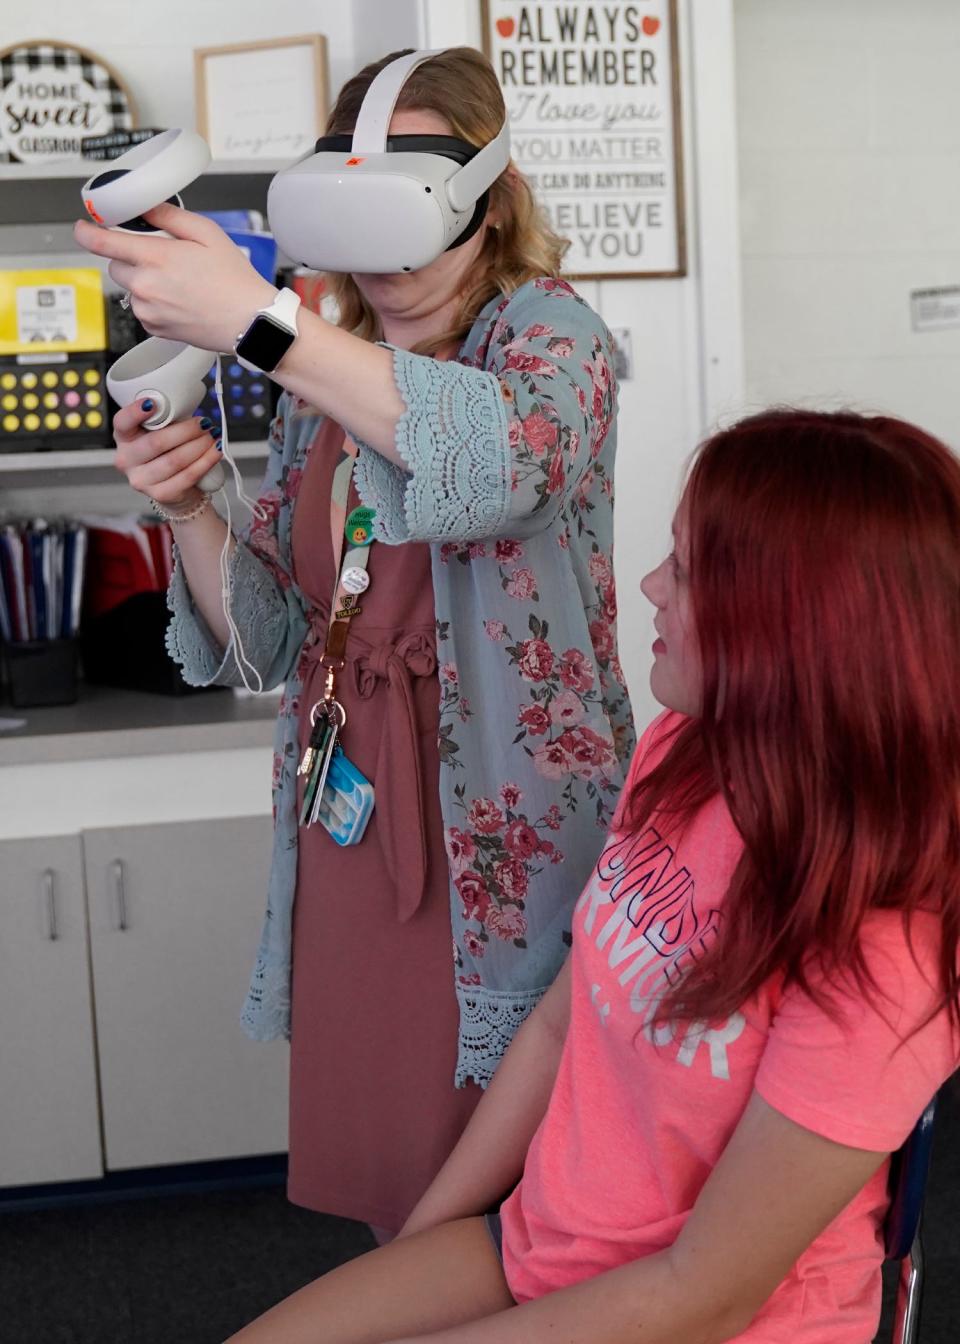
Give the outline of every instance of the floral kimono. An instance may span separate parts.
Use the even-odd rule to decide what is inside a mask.
[[[612,560],[616,393],[609,333],[595,313],[562,281],[541,279],[485,306],[454,360],[445,362],[393,349],[395,378],[405,407],[395,434],[403,471],[361,442],[354,476],[361,501],[376,511],[374,531],[380,543],[430,542],[439,664],[441,804],[449,863],[454,976],[461,1018],[456,1084],[471,1078],[485,1086],[516,1029],[557,974],[567,952],[572,908],[599,853],[635,743],[629,703],[617,651],[615,590]],[[232,556],[233,612],[246,655],[268,688],[286,682],[277,725],[274,785],[275,840],[265,926],[242,1022],[251,1036],[267,1040],[289,1032],[292,912],[297,860],[296,769],[301,660],[315,635],[291,566],[291,528],[300,480],[322,418],[285,393],[271,431],[270,458],[261,498],[267,518],[253,520]],[[234,648],[218,649],[191,599],[179,565],[171,589],[170,651],[192,684],[240,684]]]

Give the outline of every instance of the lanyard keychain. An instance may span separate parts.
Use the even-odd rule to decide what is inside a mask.
[[[335,560],[339,568],[345,532],[350,544],[338,575],[322,661],[325,672],[324,697],[311,708],[311,733],[297,773],[307,779],[299,819],[301,827],[321,823],[338,845],[359,844],[374,806],[374,789],[344,753],[339,740],[348,716],[336,696],[336,677],[345,665],[345,652],[350,620],[361,611],[357,599],[370,586],[367,565],[372,538],[373,510],[357,508],[341,523],[346,513],[354,462],[352,454],[335,469],[330,513],[336,524]]]

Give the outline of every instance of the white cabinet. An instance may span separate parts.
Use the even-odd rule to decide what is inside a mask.
[[[272,842],[270,816],[258,815],[197,821],[126,825],[63,836],[0,840],[0,1187],[98,1178],[104,1171],[223,1159],[286,1151],[287,1142],[288,1049],[285,1043],[253,1044],[240,1029],[239,1014],[260,934]]]
[[[241,1030],[238,1018],[262,923],[271,848],[270,817],[250,817],[87,831],[83,833],[107,1168],[114,1169],[188,1162],[284,1151],[287,1143],[287,1048],[285,1043],[253,1044]]]
[[[102,1172],[96,1069],[81,842],[77,835],[0,841],[0,1186],[97,1178]]]

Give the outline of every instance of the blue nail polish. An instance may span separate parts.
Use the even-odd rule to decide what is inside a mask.
[[[142,410],[149,412],[154,409],[154,402],[149,399],[142,401],[141,406]]]
[[[218,436],[214,441],[214,445],[218,451],[223,452],[222,443],[222,439]]]
[[[203,430],[207,430],[211,429],[213,423],[211,419],[207,417],[205,417],[200,420],[200,428]]]

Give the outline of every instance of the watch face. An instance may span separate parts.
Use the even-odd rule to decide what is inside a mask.
[[[259,314],[236,346],[236,354],[265,372],[273,371],[293,343],[296,337],[289,328],[278,323],[265,314]]]

